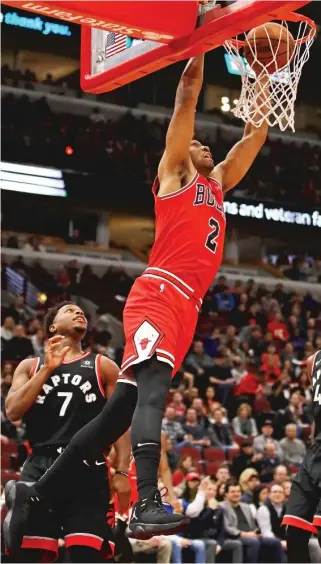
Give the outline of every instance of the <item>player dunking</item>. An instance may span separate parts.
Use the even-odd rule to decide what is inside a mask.
[[[310,562],[308,546],[309,540],[311,533],[318,533],[319,543],[321,547],[321,349],[308,359],[308,368],[309,374],[312,384],[312,402],[314,418],[314,439],[313,443],[307,452],[299,471],[293,483],[289,500],[287,505],[286,514],[283,519],[283,525],[288,525],[286,534],[287,538],[287,546],[288,562],[295,563]]]
[[[247,124],[242,138],[232,149],[223,162],[215,165],[209,149],[193,138],[196,107],[203,80],[204,55],[199,55],[188,62],[178,86],[174,111],[166,137],[166,149],[159,165],[158,176],[153,186],[156,220],[156,235],[147,270],[135,281],[127,300],[123,317],[126,342],[120,380],[111,399],[98,417],[78,433],[53,466],[31,491],[21,485],[17,488],[10,529],[13,542],[20,542],[24,520],[21,516],[22,508],[27,515],[33,506],[30,502],[31,493],[36,491],[38,497],[43,496],[49,504],[57,488],[61,488],[62,477],[76,458],[81,459],[112,443],[127,430],[132,417],[131,430],[132,447],[136,465],[139,500],[134,507],[129,524],[129,534],[138,538],[148,538],[155,534],[171,534],[188,522],[186,516],[167,513],[163,508],[157,486],[157,473],[160,456],[161,422],[172,377],[180,366],[191,343],[203,297],[218,271],[223,253],[225,226],[223,201],[225,192],[236,186],[247,172],[265,141],[268,127],[265,122],[258,128]],[[137,382],[138,396],[136,408],[132,407],[136,400],[134,387],[123,384],[121,376],[131,373]]]

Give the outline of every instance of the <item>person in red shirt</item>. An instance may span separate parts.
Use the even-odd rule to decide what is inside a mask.
[[[279,312],[273,314],[273,319],[268,323],[267,328],[268,330],[272,332],[273,336],[273,339],[284,342],[288,341],[289,337],[289,333],[286,325],[284,322],[282,314]]]
[[[262,354],[261,360],[262,362],[262,370],[266,373],[267,381],[271,382],[275,382],[276,379],[280,377],[281,373],[280,366],[280,356],[276,352],[276,348],[274,344],[270,344],[267,349],[267,352]]]

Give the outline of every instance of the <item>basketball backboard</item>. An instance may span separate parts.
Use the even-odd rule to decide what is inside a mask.
[[[217,4],[203,14],[199,11],[199,2],[195,0],[135,0],[83,1],[55,0],[35,2],[11,1],[4,0],[4,4],[44,14],[82,25],[81,54],[81,86],[84,91],[98,94],[112,90],[183,59],[216,48],[232,37],[271,20],[285,18],[289,12],[296,11],[311,0],[237,0],[222,8]]]

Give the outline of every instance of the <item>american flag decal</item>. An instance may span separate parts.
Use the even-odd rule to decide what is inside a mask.
[[[127,36],[118,33],[110,32],[107,35],[105,46],[105,56],[106,58],[114,55],[121,52],[126,49],[127,43]]]

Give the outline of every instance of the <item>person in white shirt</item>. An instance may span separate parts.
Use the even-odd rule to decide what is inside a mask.
[[[4,319],[3,325],[1,327],[1,338],[7,341],[11,340],[13,336],[13,330],[15,326],[15,325],[14,321],[12,317],[9,316]]]

